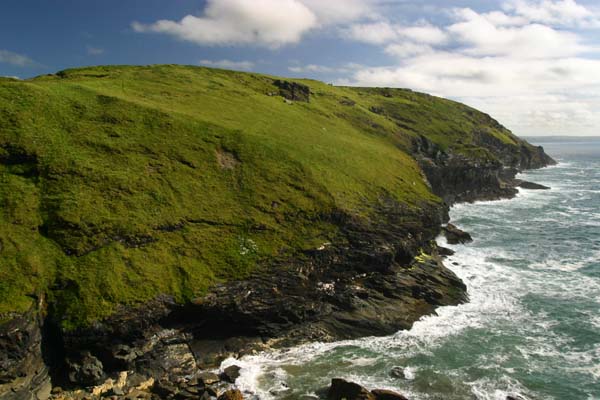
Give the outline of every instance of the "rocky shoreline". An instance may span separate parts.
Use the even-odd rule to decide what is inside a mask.
[[[111,316],[88,327],[69,331],[61,330],[59,317],[40,297],[36,308],[0,326],[0,399],[60,400],[105,398],[118,399],[240,399],[244,397],[235,387],[236,369],[218,371],[219,363],[227,357],[238,357],[268,348],[292,346],[312,341],[330,341],[393,333],[401,329],[409,329],[416,320],[442,306],[456,305],[468,300],[465,285],[441,262],[448,249],[438,248],[434,240],[442,228],[449,240],[468,241],[469,236],[447,222],[449,206],[456,203],[514,197],[518,186],[541,190],[545,187],[514,179],[518,171],[550,165],[554,162],[539,147],[535,153],[523,145],[518,155],[500,142],[484,143],[502,161],[482,164],[456,154],[445,153],[423,137],[414,142],[414,154],[434,192],[446,202],[436,207],[409,209],[383,195],[380,199],[377,218],[368,223],[343,213],[326,216],[341,228],[337,242],[327,243],[299,258],[286,260],[243,281],[229,282],[215,287],[204,297],[182,306],[166,295],[136,308],[123,307]],[[330,394],[327,399],[401,399],[401,395],[359,389],[355,397]]]

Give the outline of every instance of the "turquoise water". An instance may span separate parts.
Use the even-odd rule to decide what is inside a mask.
[[[245,390],[261,399],[314,399],[314,389],[326,386],[332,377],[345,377],[371,388],[387,388],[399,391],[414,399],[505,399],[508,394],[519,395],[526,399],[600,399],[600,140],[583,143],[542,143],[548,152],[561,162],[558,166],[524,174],[522,178],[553,187],[550,191],[521,190],[517,199],[455,206],[451,211],[452,222],[473,234],[475,241],[468,245],[451,246],[457,253],[445,262],[467,284],[471,302],[464,305],[439,309],[437,315],[424,318],[411,329],[391,336],[325,344],[317,343],[284,351],[259,354],[234,361],[244,367],[237,383]],[[399,377],[389,374],[393,368],[402,372]]]

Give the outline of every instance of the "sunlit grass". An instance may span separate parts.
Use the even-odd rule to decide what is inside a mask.
[[[421,133],[440,145],[482,159],[495,156],[472,145],[475,129],[486,129],[505,143],[514,143],[511,133],[491,123],[486,116],[457,103],[407,91],[333,87],[317,81],[302,81],[312,89],[311,103],[285,103],[267,76],[184,66],[154,66],[150,67],[102,67],[78,69],[24,81],[0,79],[0,313],[26,310],[35,295],[46,294],[65,319],[65,326],[83,324],[110,314],[117,304],[132,304],[168,292],[181,302],[204,293],[215,282],[244,277],[272,259],[292,255],[334,239],[338,230],[327,218],[335,209],[368,220],[379,197],[386,194],[412,209],[439,200],[430,191],[409,151],[413,138]],[[219,164],[219,153],[233,160],[230,168]]]

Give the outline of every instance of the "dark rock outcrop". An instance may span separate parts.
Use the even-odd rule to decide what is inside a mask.
[[[344,379],[334,378],[331,383],[331,385],[327,393],[327,399],[330,400],[408,400],[406,397],[394,391],[378,389],[370,391],[362,386]]]
[[[445,206],[432,204],[417,211],[408,209],[389,198],[381,197],[378,210],[379,216],[369,222],[336,212],[328,217],[340,227],[340,239],[307,252],[301,258],[283,259],[266,273],[257,274],[245,280],[226,283],[215,287],[205,296],[187,305],[177,305],[171,298],[164,296],[138,307],[123,307],[108,318],[85,328],[60,332],[64,352],[69,360],[62,379],[66,385],[93,386],[100,393],[138,389],[131,385],[114,386],[119,375],[126,371],[135,373],[143,381],[153,379],[155,391],[181,397],[191,390],[190,386],[197,387],[215,397],[220,396],[237,377],[239,371],[227,369],[221,376],[198,373],[202,368],[215,367],[226,357],[243,355],[250,351],[268,346],[287,346],[315,340],[333,340],[372,335],[384,335],[408,328],[423,315],[433,312],[438,306],[458,304],[466,300],[465,285],[442,264],[433,241],[447,216]],[[112,380],[112,384],[101,384],[103,377]],[[178,386],[177,382],[186,382],[185,387]]]
[[[98,359],[89,352],[86,351],[74,358],[67,358],[66,362],[68,370],[68,376],[71,383],[86,386],[93,386],[101,384],[105,380],[104,366]]]
[[[327,400],[376,400],[374,395],[367,389],[355,383],[340,379],[334,378],[336,379],[332,379],[331,385],[327,394]]]
[[[388,390],[376,389],[372,391],[372,392],[375,397],[376,400],[408,400],[406,397],[396,392]]]
[[[240,367],[236,365],[231,365],[223,370],[223,373],[221,374],[221,378],[226,381],[231,383],[235,383],[235,382],[240,375],[240,373],[241,367]]]
[[[272,83],[279,88],[279,94],[286,99],[291,101],[308,102],[310,101],[310,87],[306,85],[295,82],[286,81],[282,80],[276,80]]]
[[[449,223],[442,228],[444,234],[449,244],[463,244],[468,243],[473,241],[471,235],[467,232],[461,230],[454,225]]]
[[[438,246],[438,254],[443,257],[446,257],[451,256],[455,254],[455,251],[451,249],[444,247]]]
[[[227,391],[218,397],[218,400],[243,400],[243,396],[241,392],[240,391],[236,389],[232,389]]]
[[[536,190],[548,190],[552,189],[550,187],[535,183],[522,180],[516,180],[517,182],[517,186],[525,189]]]
[[[540,168],[557,163],[546,154],[542,147],[535,147],[523,142],[517,145],[505,143],[491,134],[481,132],[477,132],[473,135],[477,142],[472,145],[479,150],[489,152],[489,157],[471,158],[457,151],[445,150],[422,135],[414,140],[412,151],[423,171],[434,193],[443,199],[449,205],[461,202],[470,202],[484,200],[493,200],[513,197],[518,193],[516,187],[520,181],[515,179],[516,174],[523,170]]]
[[[42,348],[43,336],[42,337],[43,322],[38,311],[43,308],[43,302],[41,298],[39,303],[27,313],[20,315],[0,324],[0,399],[7,400],[35,400],[47,398],[52,388],[49,371],[44,360]]]

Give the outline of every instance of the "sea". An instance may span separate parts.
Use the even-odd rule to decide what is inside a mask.
[[[225,361],[222,367],[232,364],[243,366],[237,383],[248,395],[263,400],[317,399],[320,388],[327,387],[333,377],[345,378],[370,388],[394,389],[411,399],[458,399],[505,400],[509,395],[519,399],[600,400],[600,138],[546,138],[542,139],[530,138],[558,161],[558,165],[521,174],[520,178],[552,187],[546,191],[521,189],[516,199],[455,205],[451,210],[451,222],[472,234],[475,242],[464,245],[449,245],[440,237],[438,243],[457,251],[444,262],[467,284],[470,301],[463,305],[438,309],[437,314],[421,318],[411,329],[388,336],[330,343],[314,343],[284,350],[271,351]]]

